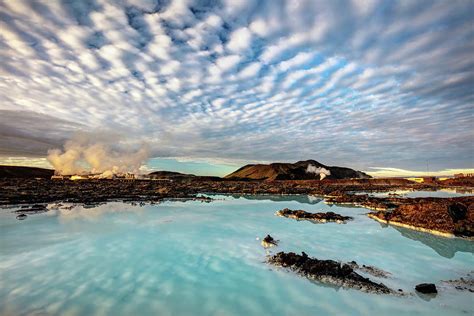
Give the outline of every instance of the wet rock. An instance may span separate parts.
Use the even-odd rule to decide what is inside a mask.
[[[16,219],[19,220],[24,220],[28,217],[27,216],[26,214],[20,214],[16,216]]]
[[[376,277],[382,278],[386,278],[390,276],[392,274],[388,272],[373,266],[367,265],[358,265],[356,261],[352,261],[346,264],[350,265],[354,270],[358,270],[372,275]]]
[[[35,204],[28,208],[22,208],[14,212],[21,213],[33,214],[44,213],[48,211],[48,210],[46,205],[39,204]]]
[[[344,223],[349,220],[351,220],[354,218],[347,216],[343,216],[339,214],[333,212],[329,212],[311,213],[301,210],[291,210],[285,207],[285,209],[277,211],[275,215],[300,220],[307,220],[320,223],[333,222],[340,223]]]
[[[390,212],[372,212],[367,215],[372,218],[392,225],[396,225],[437,235],[467,237],[474,237],[474,196],[465,196],[467,197],[443,198],[414,198],[396,199],[398,206]]]
[[[468,291],[472,293],[474,293],[474,279],[469,273],[467,278],[460,277],[462,278],[454,280],[441,281],[444,283],[452,286],[457,290],[464,291]]]
[[[308,278],[309,279],[336,286],[355,289],[370,293],[385,294],[394,294],[395,292],[383,284],[374,282],[356,273],[350,265],[330,260],[321,260],[309,257],[304,251],[301,255],[292,252],[288,253],[280,252],[268,258],[268,262],[273,265],[288,268]]]
[[[278,241],[274,239],[274,238],[269,235],[267,235],[261,242],[262,246],[265,248],[273,247],[278,245]]]
[[[461,203],[457,202],[452,204],[448,206],[448,212],[452,219],[454,223],[458,222],[458,221],[466,219],[467,211],[467,206]]]
[[[415,290],[421,293],[426,294],[436,294],[437,292],[437,290],[435,284],[429,283],[422,283],[415,286]]]

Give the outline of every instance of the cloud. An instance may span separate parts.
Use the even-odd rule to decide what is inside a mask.
[[[420,1],[410,2],[364,1],[333,2],[323,1],[163,1],[133,0],[116,1],[96,0],[77,3],[66,1],[13,1],[0,3],[0,59],[0,146],[3,157],[45,157],[48,149],[57,147],[78,130],[120,130],[132,144],[148,142],[153,157],[190,157],[197,159],[248,161],[290,161],[313,158],[332,165],[345,165],[362,170],[378,165],[423,171],[427,160],[433,169],[472,168],[474,159],[473,137],[474,67],[472,60],[473,42],[474,4],[469,1]]]

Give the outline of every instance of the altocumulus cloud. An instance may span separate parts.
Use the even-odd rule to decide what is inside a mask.
[[[242,1],[189,1],[120,0],[56,1],[0,1],[0,124],[0,154],[6,157],[45,157],[48,148],[57,147],[75,132],[100,129],[122,132],[132,141],[149,143],[153,157],[181,157],[186,159],[279,161],[312,158],[331,164],[346,164],[363,170],[373,166],[420,169],[429,162],[432,168],[469,168],[473,167],[474,39],[474,2],[470,1]]]

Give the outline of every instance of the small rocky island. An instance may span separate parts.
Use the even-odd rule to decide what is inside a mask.
[[[345,216],[332,212],[326,212],[310,213],[303,210],[291,210],[287,208],[275,212],[277,216],[290,218],[298,220],[306,220],[318,223],[335,222],[341,224],[353,219],[353,218],[349,216]]]
[[[449,198],[429,198],[403,199],[406,201],[396,201],[400,204],[393,209],[386,211],[370,212],[368,216],[378,221],[388,224],[404,227],[447,237],[458,236],[456,237],[474,238],[474,197],[468,196],[469,197]]]
[[[268,258],[268,262],[273,265],[290,269],[312,280],[339,287],[355,289],[370,293],[381,294],[393,294],[397,293],[383,284],[374,282],[366,278],[354,271],[353,267],[349,264],[342,263],[332,260],[321,260],[309,257],[304,251],[301,255],[291,252],[288,253],[280,252]]]
[[[268,248],[279,245],[278,244],[278,240],[275,240],[272,236],[268,235],[262,240],[261,244],[264,248]]]

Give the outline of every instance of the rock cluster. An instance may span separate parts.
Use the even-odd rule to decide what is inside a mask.
[[[307,220],[319,223],[333,222],[340,223],[344,223],[349,220],[352,220],[353,218],[349,216],[345,216],[332,212],[327,212],[311,213],[301,210],[291,210],[287,208],[275,212],[278,217],[279,216],[290,218],[298,220]]]
[[[268,258],[268,262],[273,265],[288,268],[298,273],[303,275],[309,279],[336,286],[340,287],[356,289],[366,292],[381,294],[391,294],[396,293],[383,284],[374,282],[369,279],[362,276],[354,271],[350,265],[330,260],[320,260],[315,258],[311,258],[303,251],[301,255],[291,252],[288,253],[280,252]]]
[[[452,286],[457,290],[464,291],[468,291],[472,293],[474,293],[474,277],[472,277],[468,272],[468,277],[466,278],[461,277],[460,279],[443,281],[443,283],[448,284]]]

